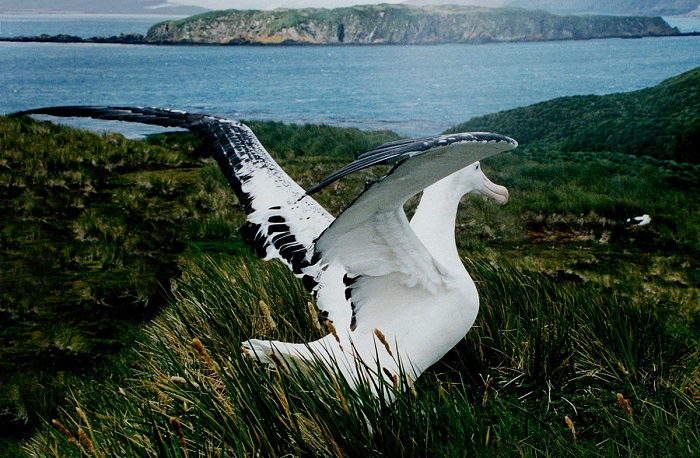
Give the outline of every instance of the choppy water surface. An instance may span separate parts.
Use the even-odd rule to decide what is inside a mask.
[[[700,37],[673,37],[665,38],[623,39],[482,45],[395,46],[214,47],[12,43],[0,43],[0,114],[41,106],[75,104],[150,105],[202,111],[240,119],[270,119],[288,122],[310,122],[373,129],[387,128],[411,136],[433,134],[478,115],[526,105],[565,95],[620,93],[652,86],[667,78],[700,66]]]

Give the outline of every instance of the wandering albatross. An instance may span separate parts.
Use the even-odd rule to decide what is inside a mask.
[[[396,387],[401,373],[413,380],[442,357],[464,337],[476,318],[480,302],[475,284],[459,259],[454,235],[457,207],[462,196],[469,193],[482,194],[505,204],[509,196],[506,188],[492,183],[481,170],[479,160],[516,147],[517,141],[493,133],[457,133],[388,143],[362,155],[306,192],[281,169],[247,126],[236,121],[201,114],[154,108],[130,107],[53,107],[30,110],[20,113],[68,117],[87,117],[186,128],[198,136],[218,163],[245,210],[247,222],[242,230],[244,237],[264,260],[279,259],[304,281],[332,332],[319,340],[301,344],[253,339],[243,342],[244,351],[262,363],[296,366],[313,359],[338,369],[351,386],[368,381],[373,394],[392,397],[386,386]],[[389,173],[369,186],[335,219],[310,196],[347,174],[378,164],[395,163]],[[410,224],[403,208],[407,199],[424,192]]]
[[[641,216],[634,217],[632,218],[628,218],[625,222],[625,224],[630,225],[641,226],[645,226],[650,224],[652,219],[648,214],[644,214]]]

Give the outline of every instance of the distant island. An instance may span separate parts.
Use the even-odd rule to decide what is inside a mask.
[[[592,39],[603,38],[665,36],[680,35],[679,30],[671,26],[659,17],[641,17],[592,15],[588,16],[564,16],[516,8],[489,8],[449,5],[424,7],[382,4],[331,9],[279,9],[271,11],[249,10],[230,10],[210,12],[175,21],[166,21],[153,25],[145,36],[134,34],[106,37],[83,38],[67,35],[5,38],[10,41],[93,42],[100,43],[160,44],[256,45],[261,44],[401,44],[486,43]]]
[[[551,13],[560,14],[598,14],[624,16],[682,16],[698,10],[698,0],[448,0],[406,0],[401,3],[416,5],[432,5],[446,3],[464,5],[471,5],[509,7],[519,7],[534,10],[545,10]]]
[[[661,18],[600,16],[560,16],[541,11],[510,8],[491,8],[460,6],[430,6],[420,7],[384,4],[331,9],[310,9],[262,11],[248,10],[232,10],[207,13],[177,21],[169,21],[154,25],[149,31],[146,38],[148,42],[185,42],[218,44],[245,43],[370,44],[416,44],[505,42],[651,36],[677,34],[678,30],[671,27]]]

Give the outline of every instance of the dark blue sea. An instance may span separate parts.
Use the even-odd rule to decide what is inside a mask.
[[[0,43],[0,114],[42,106],[76,104],[145,105],[201,111],[237,119],[267,119],[298,123],[321,123],[370,129],[390,129],[407,136],[432,135],[473,117],[564,96],[626,92],[651,86],[700,65],[700,37],[670,37],[666,38],[622,39],[478,45],[396,46],[211,47],[72,44]],[[66,33],[85,37],[135,32],[143,33],[159,18],[147,17],[67,17],[17,21],[0,14],[0,35],[26,35]],[[146,132],[131,126],[121,131],[132,136]],[[700,21],[683,22],[686,30],[700,27]]]

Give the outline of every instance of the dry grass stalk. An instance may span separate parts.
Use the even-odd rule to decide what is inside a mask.
[[[255,361],[255,359],[251,354],[247,348],[242,346],[242,351],[245,356],[252,361]]]
[[[268,356],[275,364],[278,368],[287,373],[287,369],[285,365],[278,355],[273,352],[270,352]]]
[[[227,412],[232,413],[235,411],[228,401],[225,395],[226,393],[225,385],[222,381],[219,375],[219,366],[212,358],[200,339],[194,338],[191,343],[195,351],[202,363],[208,383],[211,387],[217,398],[223,405]]]
[[[388,354],[393,358],[393,354],[389,345],[384,335],[379,329],[374,329],[374,333],[379,340],[384,346]]]
[[[180,376],[171,376],[170,379],[170,381],[182,384],[187,384],[187,380],[184,378]]]
[[[93,442],[90,438],[91,437],[93,437],[93,433],[92,428],[90,424],[84,411],[78,406],[76,406],[76,411],[78,415],[83,422],[87,426],[90,436],[90,437],[86,435],[82,428],[78,428],[78,435],[82,443],[87,447],[92,456],[97,456]]]
[[[180,423],[175,417],[169,419],[170,424],[178,438],[181,449],[185,457],[187,458],[188,454],[186,443],[185,436]]]
[[[266,322],[269,330],[273,331],[278,327],[272,316],[269,308],[265,301],[261,300],[259,302],[259,306],[262,312]]]
[[[640,410],[640,414],[644,414],[643,413],[647,405],[651,405],[650,404],[647,399],[644,399],[642,406]]]
[[[191,343],[192,346],[196,352],[204,366],[207,371],[212,372],[216,372],[216,364],[213,360],[204,346],[200,339],[194,338]]]
[[[340,339],[337,333],[336,329],[331,320],[326,320],[325,324],[329,331],[334,337],[336,341],[340,344]],[[342,344],[340,347],[341,351],[343,351]]]
[[[414,397],[418,395],[415,385],[415,384],[412,378],[409,374],[406,374],[405,377],[408,382],[409,387]]]
[[[485,407],[487,403],[489,396],[490,391],[492,387],[494,381],[493,377],[490,377],[487,382],[485,388],[483,397],[482,402],[482,407]]]
[[[160,432],[159,428],[154,425],[155,439],[159,447],[162,447],[164,443],[164,440]]]
[[[629,404],[629,401],[625,399],[623,395],[620,393],[617,394],[617,399],[619,404],[623,411],[625,411],[632,420],[633,417],[633,413]]]
[[[307,445],[313,452],[313,456],[319,456],[328,457],[333,456],[331,449],[333,441],[332,437],[326,430],[323,424],[323,419],[316,416],[310,412],[305,413],[294,413],[296,429],[302,436]]]
[[[78,415],[88,428],[88,429],[92,434],[92,429],[89,422],[88,421],[86,415],[82,409],[78,406],[76,406],[76,411]]]
[[[69,442],[77,447],[80,451],[81,455],[86,453],[84,449],[75,437],[73,437],[69,430],[58,420],[55,419],[51,421],[52,426],[57,430],[65,437],[66,437]]]
[[[346,399],[342,392],[340,385],[336,377],[332,377],[332,382],[333,380],[334,387],[337,393],[343,409],[346,413],[349,413],[349,407]]]
[[[307,307],[313,323],[316,330],[317,330],[322,333],[322,327],[317,308],[311,301],[307,302]]]
[[[78,436],[89,452],[91,456],[96,457],[97,457],[96,451],[93,443],[82,428],[78,428]]]
[[[565,421],[567,425],[572,433],[574,440],[578,439],[577,438],[577,433],[572,420],[571,420],[569,416],[565,416]]]

